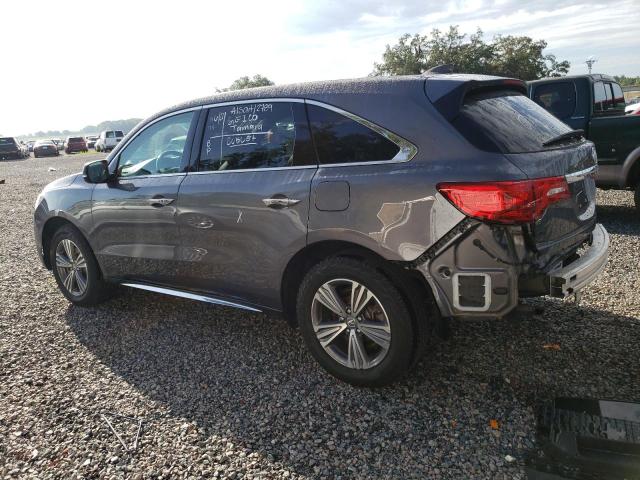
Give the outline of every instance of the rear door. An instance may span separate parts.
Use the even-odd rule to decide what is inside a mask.
[[[231,299],[275,309],[280,307],[280,283],[285,266],[292,256],[306,245],[310,184],[318,166],[310,138],[304,101],[289,99],[271,99],[235,103],[207,109],[200,149],[196,156],[196,172],[190,173],[180,187],[178,219],[182,249],[180,281],[185,288],[208,292]]]
[[[188,111],[158,120],[148,126],[129,142],[114,160],[117,165],[115,178],[107,183],[97,184],[93,193],[92,211],[94,226],[91,236],[96,254],[104,271],[108,276],[154,283],[171,283],[175,277],[179,242],[176,220],[178,187],[185,177],[188,163],[188,140],[193,137],[192,122],[196,112]]]
[[[530,227],[538,249],[554,248],[560,250],[580,242],[589,235],[595,224],[595,195],[596,191],[594,177],[597,162],[593,144],[581,138],[566,138],[565,140],[547,143],[558,136],[571,132],[571,128],[525,96],[515,92],[495,90],[481,91],[466,96],[460,113],[453,123],[463,134],[480,148],[503,153],[531,179],[550,177],[565,177],[571,194],[565,199],[551,205],[540,220]]]

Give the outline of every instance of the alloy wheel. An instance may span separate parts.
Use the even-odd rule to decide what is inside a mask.
[[[367,288],[358,282],[348,279],[334,279],[323,284],[316,292],[311,307],[311,316],[313,328],[317,338],[325,352],[341,365],[353,369],[362,370],[375,367],[387,356],[391,342],[391,331],[389,319],[383,306],[377,297]]]
[[[74,242],[68,239],[63,239],[58,244],[56,248],[56,257],[55,261],[58,274],[60,279],[64,286],[71,295],[78,297],[83,295],[87,289],[88,277],[88,273],[86,261],[79,248]]]

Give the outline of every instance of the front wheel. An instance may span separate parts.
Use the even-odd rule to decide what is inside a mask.
[[[313,267],[306,275],[299,290],[297,300],[297,315],[302,335],[308,348],[320,365],[332,375],[353,385],[375,387],[388,384],[398,379],[406,373],[410,365],[413,353],[413,329],[411,315],[399,291],[382,273],[366,263],[349,258],[335,257],[324,261]]]
[[[68,300],[77,305],[84,306],[92,306],[100,303],[110,297],[113,291],[113,287],[102,280],[98,264],[89,245],[80,233],[73,227],[69,225],[61,228],[55,233],[51,242],[49,253],[55,278],[59,288]]]

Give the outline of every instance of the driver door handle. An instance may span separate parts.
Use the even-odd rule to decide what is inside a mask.
[[[169,198],[161,197],[159,198],[151,198],[147,200],[150,205],[156,207],[160,207],[165,206],[171,204],[174,200],[173,198]]]
[[[281,198],[275,197],[277,198],[266,198],[261,201],[268,207],[275,208],[292,206],[297,204],[301,201],[299,199]]]

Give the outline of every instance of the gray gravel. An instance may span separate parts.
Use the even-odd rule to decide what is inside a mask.
[[[599,191],[599,217],[612,235],[611,260],[600,280],[586,290],[581,305],[543,298],[530,303],[545,308],[542,314],[520,311],[503,320],[452,323],[453,338],[436,346],[403,382],[381,390],[354,389],[325,375],[306,352],[299,334],[277,319],[131,290],[97,309],[73,308],[58,291],[53,277],[38,262],[32,237],[32,210],[36,195],[47,182],[76,170],[92,156],[0,162],[0,223],[0,478],[319,478],[524,478],[523,456],[535,444],[535,408],[538,402],[560,395],[569,395],[640,400],[640,368],[640,265],[640,220],[633,214],[631,193]],[[136,452],[126,452],[99,415],[108,412],[145,419],[139,447]],[[135,435],[135,424],[121,421],[114,425],[130,443]],[[545,344],[559,344],[560,350],[544,349]],[[490,428],[490,419],[498,420],[499,430]]]

